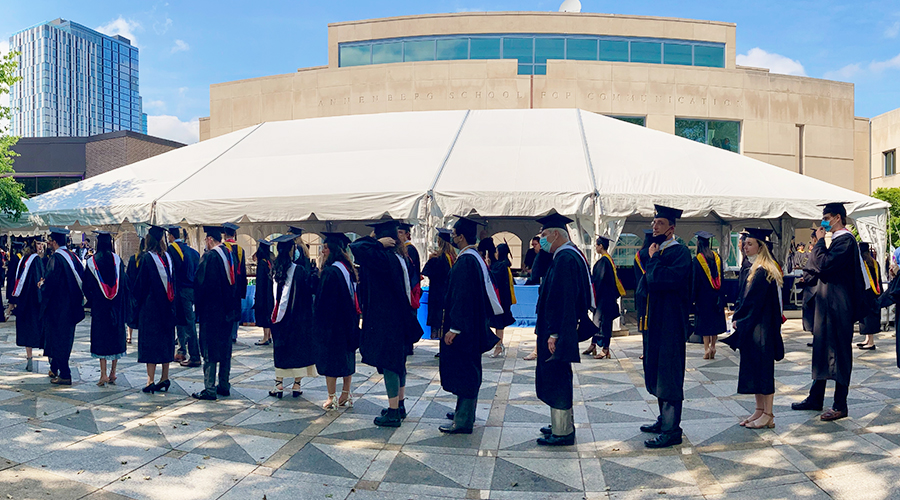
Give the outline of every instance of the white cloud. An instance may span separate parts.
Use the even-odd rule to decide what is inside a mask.
[[[898,55],[890,59],[883,61],[874,61],[869,65],[869,69],[874,72],[881,72],[887,69],[893,69],[900,68],[900,53]]]
[[[849,64],[837,70],[827,72],[823,75],[823,79],[841,81],[849,81],[854,77],[863,71],[862,65],[858,62],[853,64]]]
[[[143,107],[144,111],[159,111],[164,112],[166,108],[165,102],[161,100],[143,100]]]
[[[158,115],[154,116],[148,116],[148,133],[149,135],[163,138],[187,144],[192,144],[199,141],[199,118],[194,118],[188,121],[181,121],[178,117],[169,115]]]
[[[885,38],[893,39],[900,35],[900,21],[897,21],[885,29],[883,34]]]
[[[172,19],[167,17],[163,23],[155,22],[154,21],[153,28],[156,33],[161,35],[166,33],[173,23]]]
[[[8,40],[4,39],[0,39],[0,55],[3,55],[9,52],[9,44]]]
[[[9,44],[8,40],[4,39],[0,39],[0,57],[2,57],[9,52]],[[10,103],[10,98],[8,93],[4,92],[0,94],[0,107],[8,107]],[[6,130],[9,125],[8,120],[0,120],[0,132]]]
[[[737,65],[763,68],[767,68],[773,73],[800,76],[807,76],[803,66],[800,62],[775,53],[770,53],[758,47],[749,50],[747,54],[739,54],[736,58]]]
[[[97,31],[110,36],[121,35],[129,39],[133,45],[137,46],[137,43],[135,33],[136,32],[141,30],[141,24],[137,21],[129,19],[119,16],[117,19],[113,20],[106,24],[95,28]]]
[[[182,40],[178,39],[176,39],[174,45],[171,50],[171,53],[175,53],[183,51],[188,51],[190,47],[187,43]]]

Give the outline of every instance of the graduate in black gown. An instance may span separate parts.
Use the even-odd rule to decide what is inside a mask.
[[[233,322],[231,335],[232,343],[237,342],[238,330],[241,321],[242,305],[242,300],[246,298],[246,295],[248,283],[246,267],[245,251],[236,241],[236,232],[240,227],[236,224],[228,222],[222,225],[225,235],[224,244],[231,253],[235,270],[235,277],[236,291],[234,301],[234,308],[237,312],[236,316]]]
[[[749,282],[745,287],[745,295],[732,318],[735,326],[734,333],[722,342],[739,351],[740,359],[737,393],[742,394],[755,394],[756,411],[739,424],[751,429],[774,428],[773,402],[775,389],[774,363],[784,358],[784,346],[781,334],[782,315],[779,291],[783,282],[782,275],[770,253],[766,244],[770,230],[745,229],[744,250],[751,264]]]
[[[274,304],[274,298],[272,290],[271,271],[272,262],[271,251],[272,242],[261,238],[256,252],[253,257],[257,264],[256,273],[256,285],[254,303],[256,326],[263,328],[263,337],[261,341],[255,343],[255,345],[264,346],[271,344],[271,314]]]
[[[886,290],[877,298],[877,307],[884,308],[900,303],[900,272],[896,272],[900,270],[892,263],[889,275],[893,275]],[[897,363],[897,367],[900,368],[900,321],[895,320],[895,346]]]
[[[869,284],[869,288],[865,292],[865,297],[863,301],[866,313],[864,317],[860,320],[860,334],[865,335],[865,341],[856,345],[862,350],[875,350],[874,335],[881,332],[881,310],[878,306],[878,297],[882,294],[881,275],[880,267],[870,252],[870,245],[866,242],[860,242],[859,247],[860,253],[865,264],[865,268],[866,272],[865,277]]]
[[[490,262],[490,273],[498,295],[503,312],[490,318],[491,325],[500,341],[496,345],[490,357],[495,358],[503,357],[505,352],[503,341],[505,327],[515,324],[515,319],[511,311],[511,306],[516,303],[515,292],[514,288],[515,284],[511,271],[510,252],[509,246],[505,243],[498,245]]]
[[[196,324],[195,303],[195,295],[194,282],[200,258],[199,253],[184,242],[182,228],[178,225],[171,225],[167,227],[168,233],[168,244],[167,251],[172,261],[178,294],[175,301],[176,305],[176,337],[178,347],[175,356],[175,361],[186,367],[201,367],[201,355]]]
[[[747,236],[746,234],[741,234],[739,238],[739,250],[741,254],[741,264],[738,279],[738,289],[734,304],[733,305],[733,310],[737,310],[744,295],[746,286],[749,276],[749,271],[752,266],[744,250],[744,246]]]
[[[652,241],[653,233],[652,229],[644,229],[644,240],[642,246],[635,255],[635,261],[633,269],[635,274],[635,291],[634,296],[636,313],[638,324],[638,331],[642,333],[646,332],[646,323],[647,305],[646,301],[647,293],[646,282],[644,278],[646,271],[645,265],[649,260],[649,247]]]
[[[500,341],[490,329],[492,317],[502,313],[503,309],[491,278],[491,273],[480,252],[475,250],[478,222],[459,216],[452,230],[452,244],[461,251],[450,273],[444,313],[447,330],[440,345],[440,374],[442,389],[457,396],[456,410],[452,413],[453,423],[438,427],[441,432],[453,434],[460,433],[471,434],[474,427],[476,403],[482,380],[481,355]]]
[[[23,247],[24,249],[26,239],[11,238],[11,251],[8,258],[7,265],[7,272],[5,277],[6,291],[6,299],[9,304],[11,302],[12,292],[15,286],[15,271],[19,263],[23,256]]]
[[[649,259],[645,265],[647,292],[647,330],[643,336],[645,386],[649,393],[657,397],[660,416],[654,424],[640,427],[642,432],[658,433],[657,438],[645,441],[645,446],[652,448],[668,447],[682,443],[682,431],[680,425],[684,395],[683,388],[685,369],[685,346],[688,336],[688,319],[691,299],[692,261],[690,250],[675,238],[675,222],[682,214],[682,210],[656,205],[656,212],[653,221],[653,241],[648,249]]]
[[[283,378],[293,378],[292,397],[298,397],[302,394],[301,383],[303,377],[316,377],[317,373],[315,363],[319,356],[318,343],[313,332],[313,305],[314,281],[311,275],[313,271],[307,266],[293,262],[295,246],[293,235],[289,234],[275,239],[278,254],[273,265],[273,291],[274,303],[271,315],[275,374],[275,390],[268,392],[272,396],[281,398],[283,394]]]
[[[69,365],[69,360],[73,346],[76,326],[85,317],[82,284],[84,270],[81,261],[66,247],[68,229],[51,227],[48,247],[53,254],[48,258],[48,263],[41,288],[41,303],[42,333],[44,340],[44,353],[50,360],[51,383],[59,385],[71,385],[71,371]]]
[[[91,357],[100,360],[100,378],[97,384],[101,388],[109,383],[115,385],[117,361],[126,355],[126,321],[131,305],[130,289],[124,263],[114,251],[112,234],[104,231],[94,231],[97,235],[96,253],[86,259],[83,290],[91,311],[91,341],[90,345]],[[107,364],[110,360],[111,364],[107,375]]]
[[[167,391],[170,385],[169,376],[169,364],[174,361],[175,341],[175,300],[177,293],[172,261],[166,250],[165,229],[157,226],[151,226],[145,239],[145,252],[137,265],[138,273],[133,290],[139,334],[138,345],[138,362],[146,364],[148,380],[142,392],[151,393],[163,390]],[[156,364],[162,365],[160,382],[155,382]]]
[[[588,313],[596,305],[590,279],[590,271],[587,261],[579,249],[570,241],[566,227],[572,220],[555,212],[538,220],[542,225],[540,245],[543,251],[551,255],[552,260],[541,285],[537,306],[536,334],[538,351],[535,376],[536,392],[538,398],[550,407],[551,425],[540,430],[545,435],[537,440],[538,445],[555,446],[574,445],[575,433],[573,414],[573,375],[571,363],[580,363],[579,342],[590,338],[596,331]]]
[[[422,329],[417,320],[415,310],[412,306],[411,287],[405,249],[399,243],[397,236],[397,221],[388,219],[371,225],[374,229],[373,235],[361,238],[351,243],[350,248],[356,262],[360,267],[360,292],[359,297],[363,318],[360,342],[361,362],[377,368],[383,374],[389,405],[374,421],[376,426],[399,427],[406,416],[405,404],[406,348],[422,337]]]
[[[127,345],[132,343],[133,330],[138,328],[136,300],[134,293],[135,285],[137,280],[139,265],[145,252],[145,238],[141,238],[138,252],[130,256],[128,262],[126,269],[126,274],[128,281],[130,290],[132,291],[130,299],[131,305],[126,323],[128,328]]]
[[[835,380],[834,405],[819,417],[826,422],[836,420],[848,416],[847,398],[852,369],[852,341],[854,325],[865,313],[864,298],[867,285],[856,239],[850,231],[845,228],[847,213],[843,203],[829,203],[824,205],[822,225],[817,231],[818,240],[807,264],[807,270],[818,282],[813,330],[812,375],[814,382],[808,397],[801,402],[792,404],[794,410],[822,410],[827,380]],[[832,231],[831,245],[826,247],[825,236],[826,231]]]
[[[41,292],[39,284],[44,276],[44,269],[43,264],[37,253],[36,237],[26,238],[21,259],[17,257],[9,262],[11,266],[8,272],[11,281],[7,286],[7,293],[11,310],[16,316],[16,345],[26,349],[26,363],[25,370],[29,372],[34,371],[33,362],[33,349],[43,347],[40,312],[41,308]]]
[[[355,372],[356,351],[359,345],[359,319],[358,300],[356,292],[358,276],[349,253],[350,239],[343,233],[325,232],[322,250],[323,264],[317,292],[315,296],[314,325],[314,333],[319,352],[316,367],[318,373],[326,377],[326,386],[328,393],[328,399],[323,405],[324,410],[334,410],[338,407],[353,406],[351,391],[352,376]],[[339,399],[337,395],[337,378],[342,378],[342,390]]]
[[[693,261],[692,286],[692,299],[695,322],[694,334],[703,337],[705,350],[704,359],[715,359],[717,336],[727,331],[727,327],[724,310],[725,306],[721,289],[723,268],[721,259],[718,253],[711,249],[710,241],[714,234],[704,231],[699,231],[695,234],[697,238],[697,254]]]
[[[594,359],[611,358],[609,347],[611,341],[613,321],[621,315],[618,302],[619,298],[625,295],[624,287],[618,277],[616,267],[608,250],[611,240],[604,236],[599,236],[594,247],[599,258],[592,268],[591,279],[595,293],[597,305],[594,311],[594,323],[599,329],[598,333],[594,335],[590,347],[581,354],[593,355]],[[596,352],[599,346],[600,352]]]
[[[410,276],[412,303],[414,309],[419,309],[422,295],[421,281],[422,277],[421,270],[421,260],[417,248],[411,243],[411,231],[412,225],[406,222],[401,221],[398,226],[398,239],[405,250],[407,258],[407,269]],[[411,356],[414,352],[414,344],[412,343],[407,346],[407,354]]]
[[[451,269],[456,260],[456,255],[451,243],[451,231],[444,228],[438,228],[437,247],[430,256],[421,273],[429,278],[428,312],[426,324],[431,330],[430,339],[441,339],[445,330],[443,326],[445,298]]]
[[[812,333],[815,313],[815,299],[817,284],[815,279],[805,268],[812,250],[812,247],[803,258],[804,266],[802,276],[796,282],[796,286],[802,290],[801,294],[802,308],[802,327],[805,332]],[[817,240],[815,230],[812,231],[812,241],[814,245]]]

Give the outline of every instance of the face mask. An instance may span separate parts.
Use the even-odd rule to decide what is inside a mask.
[[[460,248],[456,238],[452,238],[451,241],[451,246],[457,249],[459,249]]]
[[[755,263],[758,257],[758,253],[757,255],[748,256],[748,260],[749,260],[751,264]]]
[[[822,221],[821,226],[822,227],[824,228],[826,232],[830,232],[832,228],[831,227],[831,222],[829,221]]]
[[[293,254],[293,260],[295,261],[299,259],[300,255],[300,254],[299,250],[295,248]]]
[[[551,244],[547,239],[546,237],[542,236],[540,239],[540,244],[541,250],[545,251],[546,252],[551,252]]]
[[[651,237],[651,244],[655,243],[656,244],[660,245],[666,241],[667,237],[664,233],[659,235],[655,235]]]

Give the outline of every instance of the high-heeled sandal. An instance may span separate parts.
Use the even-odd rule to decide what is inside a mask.
[[[104,380],[104,378],[101,378],[97,383],[96,385],[99,387],[104,387],[109,383],[109,379],[108,378]]]
[[[336,394],[331,393],[327,395],[329,399],[323,405],[323,410],[328,411],[332,411],[337,409],[336,398]]]
[[[537,359],[537,353],[535,352],[531,352],[533,353],[530,353],[523,358],[523,360],[530,361]]]
[[[744,428],[753,429],[762,429],[766,428],[770,429],[775,428],[774,415],[767,413],[763,413],[763,416],[769,416],[768,422],[754,425],[753,423],[748,423]],[[759,420],[758,418],[755,422],[759,421],[763,417],[761,416]]]
[[[499,344],[500,349],[499,352],[495,350],[492,354],[489,355],[490,358],[494,359],[502,357],[505,355],[505,347],[501,344]]]
[[[592,357],[595,359],[610,359],[611,357],[611,353],[609,349],[603,348],[602,347],[599,354],[596,354]]]
[[[586,350],[582,352],[582,355],[596,355],[597,347],[596,343],[592,343]]]
[[[267,392],[270,397],[276,397],[281,400],[283,396],[283,381],[275,380],[275,384],[274,388],[275,390]]]
[[[110,376],[108,382],[109,385],[116,385],[117,376]]]
[[[714,360],[715,358],[716,350],[714,347],[710,349],[709,354],[709,358],[710,360]]]
[[[710,351],[707,349],[704,354],[703,359],[706,360],[710,359]]]
[[[745,426],[751,422],[754,421],[760,417],[758,417],[755,419],[752,418],[755,413],[754,411],[754,414],[752,414],[742,421],[741,421],[739,425],[741,426]],[[762,408],[757,408],[754,410],[762,412],[764,415],[764,409]],[[761,413],[760,418],[762,415]]]
[[[300,388],[300,383],[295,381],[292,386],[292,397],[295,398],[299,397],[303,392]]]
[[[347,399],[342,402],[339,399],[338,404],[338,406],[352,408],[353,406],[353,400],[352,395],[351,395],[349,390],[343,390],[342,389],[341,394],[347,394]]]

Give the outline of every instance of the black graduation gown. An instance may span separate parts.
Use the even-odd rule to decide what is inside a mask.
[[[647,296],[647,287],[645,279],[646,268],[646,264],[650,259],[648,250],[645,247],[636,252],[634,269],[635,277],[635,291],[634,296],[635,306],[638,323],[638,329],[641,333],[646,332]]]
[[[74,341],[75,325],[85,318],[83,294],[74,274],[66,259],[57,251],[49,259],[49,265],[45,271],[44,282],[41,291],[41,307],[42,329],[44,340],[44,352],[46,356],[51,357],[70,354]],[[84,271],[80,261],[73,253],[68,252],[71,258],[79,278],[83,277]]]
[[[407,243],[405,247],[411,266],[408,266],[411,282],[411,286],[414,286],[421,281],[421,261],[420,256],[416,247],[410,243]]]
[[[129,328],[138,329],[137,308],[136,297],[134,293],[137,280],[139,267],[138,264],[137,255],[130,255],[126,269],[126,273],[130,289],[132,293],[130,295],[131,306],[129,309],[128,317],[126,319],[126,323]]]
[[[774,362],[784,358],[784,346],[781,334],[782,316],[778,295],[778,286],[776,281],[768,281],[766,271],[760,268],[753,274],[739,309],[734,312],[733,320],[737,326],[735,333],[722,341],[729,346],[740,351],[740,361],[737,393],[742,394],[775,394]]]
[[[245,253],[242,247],[233,241],[229,241],[224,243],[231,253],[233,260],[235,275],[235,291],[233,301],[233,308],[236,312],[233,321],[238,323],[241,319],[242,307],[242,301],[246,296],[248,283],[245,258]]]
[[[274,305],[274,301],[272,288],[271,267],[269,260],[264,259],[258,261],[257,266],[256,285],[254,303],[256,326],[263,328],[270,328],[272,324],[271,319],[271,315]]]
[[[803,272],[802,279],[796,282],[798,288],[802,290],[801,294],[802,304],[802,320],[803,330],[807,332],[812,332],[813,328],[815,312],[815,298],[817,287],[817,281],[815,277],[805,270]],[[808,261],[808,258],[804,260]]]
[[[540,289],[537,307],[536,329],[538,354],[536,368],[536,392],[539,399],[552,408],[564,410],[572,408],[573,388],[571,363],[580,363],[579,341],[586,339],[579,331],[579,326],[594,325],[587,316],[591,303],[591,286],[585,261],[575,252],[568,250],[558,250],[551,262]],[[552,334],[558,335],[555,354],[549,353],[548,340]]]
[[[355,353],[359,343],[359,317],[353,297],[350,292],[342,271],[333,265],[326,265],[321,273],[318,289],[315,298],[314,335],[319,351],[319,356],[316,361],[317,372],[321,375],[331,377],[343,377],[355,374]]]
[[[162,282],[151,251],[142,256],[137,268],[138,272],[133,292],[137,309],[135,315],[139,329],[138,350],[138,363],[163,364],[174,362],[175,338],[175,301],[168,299],[166,287]],[[160,257],[166,265],[168,278],[175,288],[175,281],[164,252]],[[178,290],[174,290],[176,297]]]
[[[435,339],[440,338],[444,332],[442,327],[443,323],[445,299],[451,267],[450,262],[446,256],[442,254],[428,260],[425,265],[422,274],[429,278],[428,305],[427,318],[426,325],[432,328],[431,337]]]
[[[683,385],[685,370],[685,345],[688,335],[688,321],[691,292],[691,279],[692,261],[690,250],[684,245],[676,243],[659,252],[645,263],[646,274],[645,278],[648,292],[647,303],[648,307],[647,330],[643,336],[645,382],[646,390],[661,400],[672,401],[684,400]]]
[[[601,257],[594,265],[591,273],[593,286],[595,291],[598,310],[601,324],[611,322],[620,316],[620,312],[618,301],[620,296],[612,263],[605,257]]]
[[[721,289],[717,290],[713,287],[700,264],[699,257],[695,257],[693,261],[693,283],[692,287],[694,319],[694,334],[701,336],[714,336],[724,333],[727,329],[724,308],[724,300],[722,296]],[[714,261],[706,263],[710,266],[710,272],[721,279],[722,269],[712,270],[716,266]]]
[[[236,284],[229,283],[229,278],[226,272],[225,261],[217,250],[209,250],[203,254],[200,260],[195,278],[195,305],[199,327],[199,345],[203,359],[207,362],[217,363],[230,360],[232,343],[231,334],[234,323],[237,319],[238,312],[234,307],[235,296],[238,292]],[[229,252],[223,247],[225,257],[231,259]]]
[[[895,276],[890,282],[887,290],[878,297],[877,304],[879,307],[884,308],[894,304],[900,303],[900,276]],[[900,322],[895,319],[895,347],[897,358],[897,367],[900,368]]]
[[[294,264],[294,272],[290,289],[287,295],[288,304],[282,320],[271,327],[273,340],[274,364],[275,368],[288,370],[307,367],[315,364],[319,356],[318,343],[313,336],[313,289],[311,285],[310,271],[306,267]],[[276,304],[281,294],[284,284],[279,284],[276,296]]]
[[[360,267],[361,285],[359,296],[360,303],[363,313],[363,320],[360,341],[360,352],[363,363],[376,367],[381,371],[386,370],[401,372],[405,370],[405,362],[408,346],[420,339],[423,332],[417,320],[415,311],[411,306],[404,286],[402,265],[393,250],[385,249],[379,241],[371,237],[363,237],[351,243],[350,248],[357,263]]]
[[[881,318],[880,309],[877,305],[877,300],[880,293],[876,288],[871,287],[864,292],[864,299],[862,302],[866,311],[865,315],[860,321],[860,334],[876,334],[881,332]],[[865,263],[871,275],[874,285],[880,289],[881,285],[881,275],[877,265],[873,261]],[[865,279],[868,280],[868,276],[863,275]]]
[[[530,279],[526,283],[526,285],[540,285],[548,270],[552,262],[553,258],[551,253],[540,250],[534,262]]]
[[[734,310],[738,309],[743,298],[744,297],[749,276],[749,272],[752,264],[746,256],[741,263],[738,279],[738,290],[734,305]]]
[[[131,293],[124,263],[120,259],[119,264],[119,280],[117,294],[110,300],[104,295],[100,284],[90,269],[85,269],[83,289],[91,310],[91,353],[98,356],[110,356],[126,353],[126,336],[125,323],[131,303]],[[95,255],[94,259],[98,267],[98,272],[106,284],[111,285],[116,281],[115,261],[111,252],[102,252]]]
[[[859,320],[864,312],[862,301],[864,296],[864,278],[859,261],[860,257],[857,243],[852,234],[846,233],[832,239],[831,247],[826,247],[824,238],[819,240],[814,247],[806,269],[818,279],[813,330],[812,376],[814,380],[833,380],[846,386],[850,383],[852,367],[852,354],[851,347],[855,321]]]
[[[16,304],[13,313],[16,317],[16,345],[22,347],[41,348],[43,344],[40,313],[41,303],[41,291],[37,284],[44,275],[43,263],[39,257],[35,257],[25,277],[21,294],[17,297],[12,296],[17,279],[21,276],[23,270],[19,268],[18,264],[23,261],[16,260],[16,266],[10,268],[8,275],[13,279],[7,290],[10,304]]]
[[[180,282],[184,269],[185,263],[182,257],[174,247],[173,244],[169,244],[166,251],[171,259],[173,267],[172,274],[175,278],[176,284]],[[187,326],[187,320],[184,308],[176,305],[176,326]],[[176,302],[180,299],[176,296]]]
[[[494,314],[486,291],[483,272],[477,256],[470,253],[460,255],[450,274],[446,300],[445,318],[444,322],[448,331],[452,329],[459,332],[451,345],[440,342],[440,376],[442,388],[446,391],[454,394],[463,399],[477,399],[482,381],[482,371],[481,358],[483,353],[496,345],[499,340],[490,329],[490,321]]]
[[[7,265],[8,267],[8,271],[6,275],[6,296],[7,302],[12,302],[12,292],[15,286],[16,270],[21,258],[18,254],[13,253]],[[40,256],[37,257],[40,261]]]
[[[504,329],[508,326],[514,324],[515,320],[511,312],[512,298],[512,293],[511,288],[513,284],[511,276],[509,261],[506,260],[498,262],[491,263],[490,269],[491,279],[496,289],[503,312],[499,315],[494,316],[492,309],[489,314],[490,326],[496,329]]]

